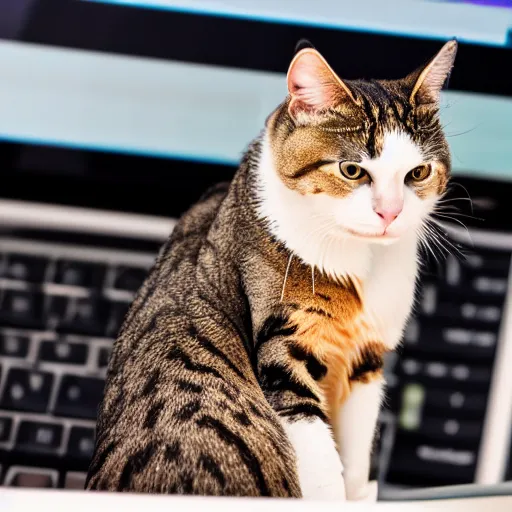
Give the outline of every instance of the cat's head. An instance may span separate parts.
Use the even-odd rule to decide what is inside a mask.
[[[341,80],[317,50],[308,46],[299,51],[292,60],[287,77],[289,97],[268,119],[262,159],[265,202],[261,212],[270,220],[275,236],[286,242],[294,236],[303,237],[298,243],[306,243],[304,237],[309,236],[312,244],[319,234],[333,237],[358,239],[373,243],[390,243],[413,231],[418,230],[446,188],[450,172],[450,153],[439,118],[439,104],[440,92],[453,66],[457,48],[456,41],[450,41],[424,66],[400,80]]]

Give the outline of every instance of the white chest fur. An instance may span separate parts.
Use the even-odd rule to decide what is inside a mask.
[[[415,284],[418,266],[417,259],[417,238],[414,232],[392,245],[372,247],[372,264],[368,275],[364,282],[364,306],[373,319],[384,344],[392,350],[400,342],[405,324],[410,314],[414,300]]]

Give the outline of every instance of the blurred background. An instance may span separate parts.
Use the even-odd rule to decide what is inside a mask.
[[[101,396],[110,349],[125,312],[177,217],[213,183],[230,179],[247,144],[261,131],[266,117],[286,96],[285,74],[298,39],[309,38],[342,78],[400,78],[436,54],[444,41],[455,36],[461,44],[448,90],[443,92],[441,116],[452,149],[454,174],[445,221],[452,237],[466,257],[425,258],[427,268],[421,284],[417,310],[408,327],[403,347],[387,363],[389,394],[381,419],[380,474],[382,498],[394,490],[471,483],[488,485],[512,479],[511,437],[512,431],[512,282],[510,271],[512,239],[512,0],[491,1],[365,0],[217,0],[78,1],[4,0],[0,1],[0,408],[0,482],[1,486],[81,488],[93,448],[95,411]]]

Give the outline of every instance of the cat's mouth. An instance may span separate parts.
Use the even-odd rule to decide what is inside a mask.
[[[347,227],[341,226],[339,227],[346,233],[347,233],[353,237],[365,239],[367,240],[382,241],[390,242],[398,239],[399,237],[395,235],[389,234],[385,228],[382,232],[373,233],[361,232]]]

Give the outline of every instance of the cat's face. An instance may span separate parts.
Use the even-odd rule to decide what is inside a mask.
[[[341,81],[317,51],[310,48],[300,51],[292,62],[288,75],[289,98],[269,119],[267,136],[272,156],[272,163],[279,182],[274,186],[280,189],[275,200],[300,222],[306,222],[308,230],[334,237],[355,238],[373,243],[392,243],[413,230],[418,230],[446,188],[450,171],[450,159],[448,147],[438,116],[440,90],[453,65],[457,44],[453,41],[446,44],[426,67],[401,80],[391,81]]]

